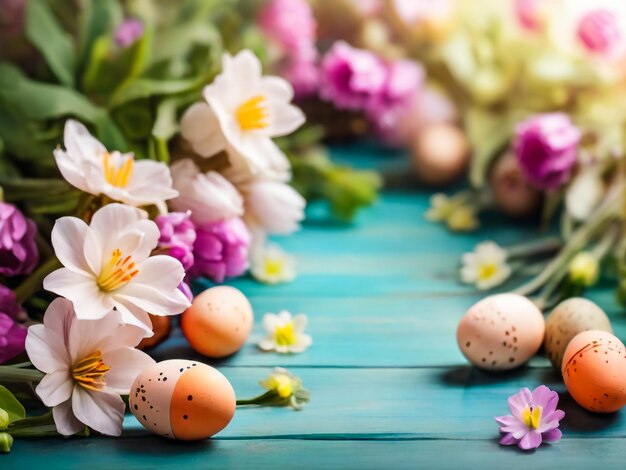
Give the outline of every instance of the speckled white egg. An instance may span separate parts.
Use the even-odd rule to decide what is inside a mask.
[[[570,341],[579,333],[590,330],[598,330],[613,333],[610,321],[604,311],[593,302],[585,298],[575,297],[566,300],[557,305],[547,318],[544,345],[547,356],[556,368],[561,369],[564,353]]]
[[[196,361],[184,360],[167,360],[155,364],[144,370],[135,380],[129,396],[129,404],[131,411],[140,423],[150,431],[169,438],[181,440],[198,440],[212,436],[228,425],[234,415],[236,403],[234,391],[228,380],[216,369]]]
[[[527,362],[539,349],[543,340],[545,328],[544,318],[540,310],[528,298],[514,294],[496,294],[488,297],[474,304],[461,319],[457,331],[457,341],[460,349],[469,362],[480,368],[488,370],[508,370],[519,366]]]

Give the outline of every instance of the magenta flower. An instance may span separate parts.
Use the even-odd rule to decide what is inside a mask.
[[[35,241],[36,231],[36,226],[34,222],[23,215],[16,206],[8,203],[0,202],[0,274],[7,276],[27,275],[31,273],[36,266],[39,260],[39,252]]]
[[[2,284],[0,284],[0,312],[5,314],[16,320],[22,320],[26,318],[26,314],[22,308],[17,302],[16,297],[13,291],[9,288]]]
[[[531,31],[537,31],[542,27],[544,18],[541,6],[542,0],[515,0],[514,4],[515,14],[520,25],[525,29]]]
[[[130,18],[124,20],[117,28],[114,35],[116,43],[121,47],[125,48],[131,45],[140,38],[141,38],[144,32],[144,27],[142,22],[137,19]]]
[[[614,50],[619,44],[622,38],[620,27],[617,17],[614,13],[605,9],[597,9],[588,12],[580,20],[577,31],[578,37],[587,50],[593,53],[604,54],[608,54]]]
[[[320,71],[320,95],[322,99],[332,102],[338,109],[362,110],[373,97],[382,92],[387,78],[387,70],[382,61],[375,55],[368,51],[354,48],[343,41],[337,41],[322,59]]]
[[[25,351],[25,341],[27,333],[27,327],[15,322],[14,319],[5,313],[0,312],[0,365]]]
[[[541,385],[531,392],[527,387],[508,398],[508,404],[512,414],[494,418],[500,426],[500,431],[503,435],[500,441],[500,445],[517,445],[524,450],[534,449],[540,446],[542,442],[557,442],[563,436],[559,428],[559,422],[566,414],[557,408],[559,397],[557,393],[551,390],[545,385]]]
[[[172,212],[167,214],[157,216],[155,221],[160,231],[160,237],[157,247],[167,251],[167,254],[179,260],[187,272],[194,264],[193,246],[196,239],[196,232],[194,223],[190,219],[190,212]]]
[[[318,91],[319,81],[319,69],[317,63],[312,60],[296,60],[286,65],[280,73],[286,80],[290,82],[294,89],[295,98],[305,98],[313,96]]]
[[[581,133],[572,123],[569,117],[563,113],[547,113],[533,116],[519,124],[516,129],[516,135],[514,143],[515,154],[527,180],[532,185],[541,190],[549,190],[554,189],[567,182],[577,161],[577,147],[581,137]]]
[[[238,276],[244,273],[248,266],[248,253],[251,237],[243,221],[239,217],[226,220],[202,224],[197,227],[197,236],[194,246],[194,254],[195,262],[190,272],[191,277],[205,276],[216,282],[221,283],[225,278]]]
[[[311,50],[315,42],[317,25],[312,9],[306,0],[270,0],[261,10],[258,17],[258,25],[263,34],[274,40],[285,53],[295,57],[299,56],[303,49]]]

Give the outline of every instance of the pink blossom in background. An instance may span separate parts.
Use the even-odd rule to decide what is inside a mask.
[[[189,274],[193,277],[205,276],[214,281],[220,283],[229,277],[235,277],[243,274],[248,266],[248,254],[251,237],[241,218],[236,217],[227,220],[207,223],[198,225],[196,230],[197,236],[194,246],[194,254],[195,262]]]
[[[580,20],[577,31],[578,37],[586,49],[592,53],[603,54],[608,54],[614,51],[620,44],[622,40],[622,34],[617,15],[615,13],[605,9],[597,9],[587,12]]]
[[[436,21],[441,20],[451,15],[454,9],[454,5],[452,0],[391,0],[394,9],[402,21],[408,24],[418,24],[423,22]]]
[[[310,50],[315,43],[317,26],[311,7],[306,0],[271,0],[260,10],[258,18],[258,25],[264,35],[274,40],[282,48],[285,53],[298,56],[304,48]]]
[[[362,110],[371,99],[382,91],[387,79],[387,71],[383,62],[375,55],[369,51],[352,47],[344,41],[337,41],[322,59],[320,73],[320,98],[331,102],[340,109]]]
[[[0,283],[0,312],[5,314],[9,316],[14,319],[22,319],[25,315],[23,310],[18,303],[14,293],[11,289],[4,285]]]
[[[190,212],[171,212],[167,214],[157,216],[155,221],[160,231],[160,236],[157,247],[166,250],[168,255],[178,259],[181,263],[187,272],[194,264],[193,246],[196,239],[195,225],[190,219]]]
[[[13,318],[5,313],[0,312],[0,365],[25,351],[25,341],[27,333],[27,327],[15,322]]]
[[[514,11],[520,26],[529,31],[536,31],[542,28],[543,22],[543,15],[541,7],[541,3],[547,0],[514,0]]]
[[[144,27],[142,22],[137,19],[130,18],[124,20],[117,28],[114,35],[116,43],[121,47],[127,47],[131,45],[140,38],[141,38],[144,32]]]
[[[0,274],[8,277],[22,275],[26,275],[31,273],[37,265],[39,260],[39,254],[35,239],[37,231],[36,225],[32,220],[27,218],[21,213],[17,207],[12,204],[0,202]]]
[[[286,65],[281,74],[286,80],[290,82],[294,89],[295,97],[298,99],[311,97],[317,93],[319,85],[319,80],[320,74],[318,66],[315,61],[310,61],[304,60],[302,61],[294,61]]]
[[[538,189],[545,190],[555,189],[569,181],[573,169],[577,161],[577,149],[581,136],[580,132],[572,123],[568,115],[563,113],[546,113],[533,116],[517,125],[514,146],[516,156],[524,174],[529,183]]]

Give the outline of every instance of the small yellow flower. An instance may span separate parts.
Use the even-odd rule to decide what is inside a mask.
[[[308,390],[303,388],[301,379],[284,368],[277,367],[266,379],[259,383],[270,392],[275,392],[279,398],[277,401],[273,401],[272,405],[288,405],[299,411],[310,399],[310,394]]]
[[[577,285],[587,287],[594,285],[597,282],[599,274],[599,264],[597,258],[589,252],[583,251],[574,256],[569,266],[569,277],[572,282]]]
[[[471,284],[475,284],[478,289],[483,290],[488,290],[501,284],[511,275],[511,269],[507,262],[507,252],[495,243],[490,241],[486,241],[476,246],[474,252],[464,254],[462,258],[461,278],[464,283]]]
[[[476,216],[475,209],[468,206],[460,206],[453,210],[447,220],[448,229],[455,231],[471,231],[479,227],[479,222]]]
[[[430,199],[431,206],[425,214],[425,218],[430,221],[437,222],[442,221],[446,221],[453,211],[458,206],[458,202],[453,198],[451,198],[442,193],[435,193]]]
[[[302,352],[308,348],[312,343],[312,339],[309,335],[303,334],[308,322],[307,316],[303,314],[299,314],[292,317],[291,313],[286,311],[282,311],[277,314],[267,313],[263,319],[263,323],[267,336],[258,343],[259,348],[265,351],[275,351],[279,353],[295,353]]]
[[[251,261],[251,272],[254,278],[259,281],[268,284],[275,284],[292,281],[296,277],[295,264],[295,259],[289,255],[276,245],[272,244],[257,248],[253,254]]]

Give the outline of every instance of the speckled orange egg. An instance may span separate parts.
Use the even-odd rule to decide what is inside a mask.
[[[539,349],[543,340],[545,328],[545,322],[542,314],[535,304],[525,297],[510,293],[489,296],[473,305],[462,318],[457,329],[457,341],[462,354],[474,365],[485,370],[508,370],[519,366],[527,362]]]
[[[598,330],[589,330],[579,334],[571,340],[565,352],[562,368],[563,378],[568,391],[577,403],[589,411],[601,413],[608,413],[616,411],[626,406],[626,349],[621,341],[612,334]]]
[[[236,404],[234,391],[228,380],[217,370],[200,362],[185,360],[166,360],[151,366],[145,370],[135,379],[129,398],[130,409],[139,422],[150,431],[169,438],[183,440],[198,440],[207,438],[217,433],[227,426],[234,415]]]
[[[253,324],[253,311],[249,301],[242,292],[235,288],[228,286],[217,286],[206,290],[194,298],[191,306],[183,314],[181,318],[181,327],[188,341],[196,351],[206,356],[216,358],[231,355],[241,348],[250,334]]]

